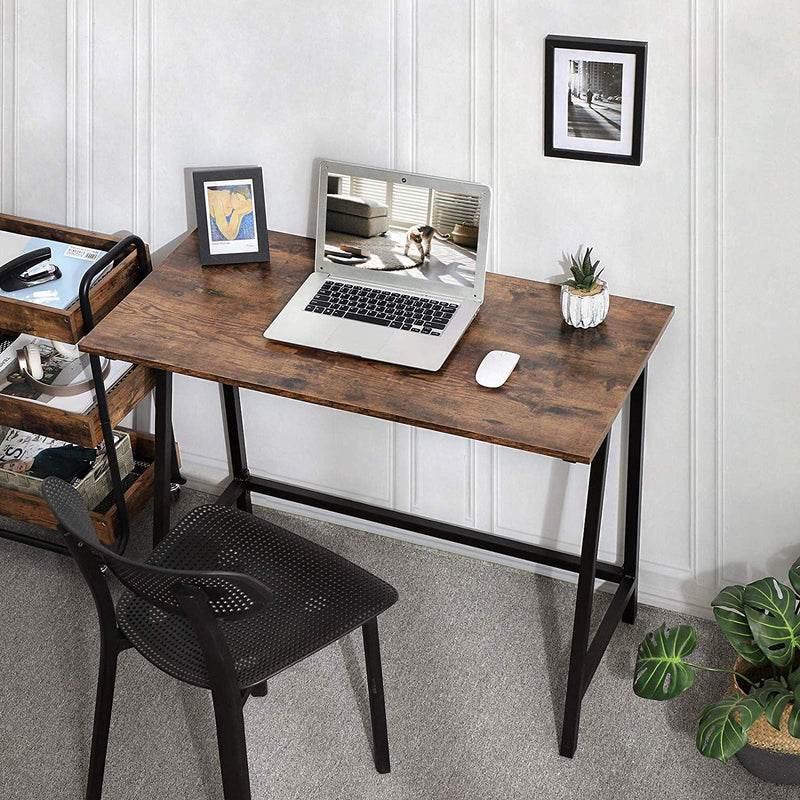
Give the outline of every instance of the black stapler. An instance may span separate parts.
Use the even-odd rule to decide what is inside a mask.
[[[22,255],[15,258],[0,267],[0,291],[11,292],[56,280],[63,277],[59,267],[49,262],[53,251],[48,247],[44,247]],[[44,260],[49,263],[41,264]]]

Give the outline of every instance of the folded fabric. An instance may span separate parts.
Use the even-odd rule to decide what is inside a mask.
[[[96,450],[76,445],[65,445],[46,449],[36,455],[29,473],[31,476],[43,479],[50,476],[55,476],[69,482],[82,478],[89,472],[96,459]]]

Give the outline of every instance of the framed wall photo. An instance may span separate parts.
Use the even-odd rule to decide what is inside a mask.
[[[640,165],[642,160],[644,107],[647,47],[647,42],[571,37],[550,35],[545,38],[545,95],[544,148],[546,156]]]
[[[192,173],[196,208],[201,265],[217,265],[269,261],[269,248],[262,171],[260,167],[239,167],[213,170],[197,170]]]

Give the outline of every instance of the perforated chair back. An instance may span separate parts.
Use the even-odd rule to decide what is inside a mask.
[[[235,619],[261,612],[272,602],[272,593],[262,582],[250,576],[235,572],[189,570],[156,566],[131,560],[114,552],[100,543],[84,500],[74,487],[57,477],[48,477],[43,481],[42,492],[69,543],[88,548],[101,559],[124,586],[151,605],[174,614],[186,616],[177,595],[187,586],[198,587],[203,590],[214,616],[219,619]]]

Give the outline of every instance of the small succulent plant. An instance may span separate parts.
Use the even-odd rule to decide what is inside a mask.
[[[599,277],[603,270],[596,271],[600,263],[598,259],[593,264],[590,258],[592,249],[587,247],[581,260],[579,250],[577,254],[577,258],[573,255],[570,256],[571,264],[570,268],[573,278],[566,280],[564,284],[573,287],[584,293],[588,293],[595,289]]]

